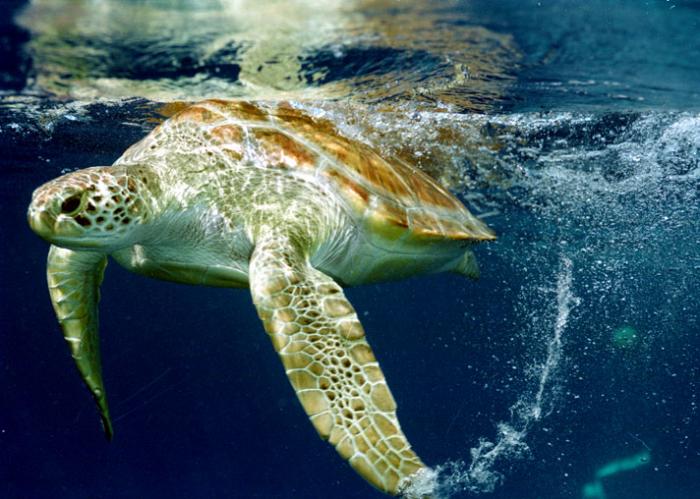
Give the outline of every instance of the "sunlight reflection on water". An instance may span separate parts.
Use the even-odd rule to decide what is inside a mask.
[[[362,1],[302,2],[222,0],[168,4],[109,0],[34,0],[18,18],[18,22],[32,33],[29,49],[36,67],[36,88],[79,98],[140,96],[155,100],[192,100],[209,97],[322,99],[347,97],[367,101],[407,101],[453,105],[461,109],[488,110],[502,97],[519,56],[511,38],[462,21],[469,16],[468,5],[443,1],[425,6],[422,2]]]

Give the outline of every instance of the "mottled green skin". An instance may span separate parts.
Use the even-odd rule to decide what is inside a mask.
[[[150,204],[154,219],[145,235],[134,245],[115,251],[112,256],[129,270],[159,278],[195,284],[241,287],[248,286],[248,263],[255,241],[261,233],[271,229],[283,229],[313,256],[322,243],[333,237],[344,237],[348,220],[329,192],[321,187],[302,178],[296,178],[283,171],[266,170],[253,165],[232,161],[220,154],[208,156],[163,150],[159,146],[158,154],[139,153],[120,159],[116,164],[135,160],[149,165],[153,177],[147,181],[151,192],[157,191],[157,195],[152,195]],[[182,148],[196,151],[206,146],[206,138],[193,134],[179,139]],[[165,129],[156,138],[163,141],[173,141],[178,131]]]
[[[111,167],[87,168],[53,180],[35,191],[28,215],[33,230],[52,244],[47,266],[52,303],[81,375],[96,399],[108,437],[112,431],[99,358],[97,308],[100,284],[108,255],[133,272],[182,283],[234,287],[250,287],[254,303],[304,409],[318,431],[369,483],[390,494],[404,493],[431,473],[413,452],[397,421],[395,404],[357,316],[339,286],[449,270],[475,277],[477,269],[469,243],[493,236],[453,198],[416,172],[416,193],[408,193],[392,171],[371,171],[359,163],[344,165],[337,158],[355,162],[366,159],[381,168],[390,168],[365,147],[327,132],[314,133],[321,124],[295,114],[285,123],[270,117],[258,108],[234,106],[231,114],[212,112],[206,103],[174,116],[132,147]],[[375,179],[369,182],[356,175],[365,171]],[[395,199],[390,199],[391,189],[397,189]],[[420,201],[433,199],[437,206]]]

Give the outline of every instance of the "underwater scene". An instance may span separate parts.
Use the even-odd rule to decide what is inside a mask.
[[[444,272],[399,279],[399,274],[341,290],[355,309],[393,397],[401,430],[430,473],[387,491],[406,497],[522,499],[700,499],[700,0],[0,0],[0,498],[387,498],[355,458],[321,438],[318,420],[311,423],[260,320],[249,289],[184,285],[135,275],[111,259],[98,292],[101,362],[114,436],[106,441],[95,402],[76,368],[53,309],[47,285],[47,244],[28,226],[27,213],[35,188],[55,178],[87,167],[111,165],[132,145],[192,103],[209,98],[253,101],[263,107],[282,106],[380,156],[417,169],[435,179],[494,231],[498,238],[473,245],[480,277]]]

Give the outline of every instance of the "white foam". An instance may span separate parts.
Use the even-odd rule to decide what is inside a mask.
[[[438,473],[434,470],[430,468],[422,468],[408,478],[408,483],[401,487],[401,496],[406,499],[419,499],[427,497],[433,497],[437,484]]]

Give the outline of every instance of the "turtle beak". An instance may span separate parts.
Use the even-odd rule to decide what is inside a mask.
[[[81,236],[82,232],[79,226],[73,222],[71,218],[63,215],[53,216],[49,210],[34,209],[30,208],[28,212],[28,220],[30,227],[35,233],[48,242],[53,243],[66,242],[65,238],[73,238]],[[85,241],[83,246],[92,246]]]
[[[27,216],[30,227],[34,232],[45,240],[49,240],[55,233],[55,218],[46,210],[35,208],[33,205],[29,208]]]

